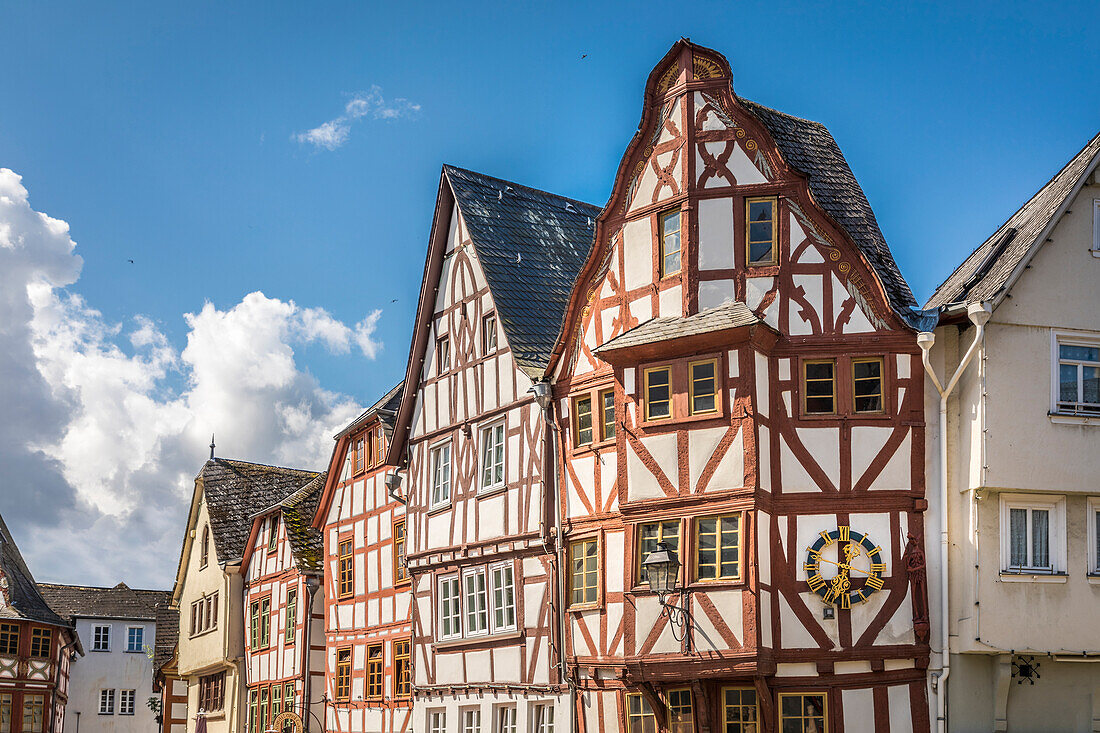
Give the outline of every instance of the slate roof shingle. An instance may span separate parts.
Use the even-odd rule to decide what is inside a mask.
[[[62,627],[70,627],[70,624],[54,611],[43,597],[2,516],[0,516],[0,570],[6,583],[0,589],[3,601],[0,605],[0,618],[19,618]]]
[[[684,317],[662,317],[652,319],[629,330],[593,349],[593,353],[598,354],[637,346],[757,324],[762,322],[743,302],[734,301]]]
[[[560,332],[565,310],[577,277],[591,249],[599,207],[452,166],[446,164],[444,171],[492,293],[499,320],[518,366],[535,379],[541,377]]]
[[[392,388],[374,404],[365,410],[354,420],[334,436],[336,440],[355,431],[360,426],[378,414],[380,421],[387,436],[392,435],[397,410],[400,405],[403,394],[404,380]]]
[[[745,99],[738,99],[765,125],[788,164],[807,175],[810,191],[821,208],[849,234],[879,278],[895,312],[906,318],[917,304],[888,247],[869,202],[835,140],[824,125],[789,115]]]
[[[178,642],[179,624],[179,610],[166,603],[156,606],[156,631],[154,649],[153,669],[156,673],[171,660]]]
[[[1019,264],[1034,248],[1052,220],[1090,169],[1100,150],[1100,134],[1098,134],[984,242],[971,253],[936,290],[925,305],[925,308],[938,308],[955,302],[979,302],[992,299],[1000,293]]]
[[[37,584],[40,593],[58,614],[71,621],[76,618],[104,618],[155,621],[157,606],[169,604],[171,597],[171,591],[132,589],[122,582],[112,588],[44,583]]]
[[[316,513],[327,478],[327,471],[320,474],[297,491],[279,502],[284,524],[296,564],[300,571],[323,573],[324,552],[322,532],[312,528],[311,523]]]
[[[237,563],[243,556],[255,513],[282,501],[319,476],[319,472],[279,467],[214,457],[205,463],[200,473],[217,559],[223,563]]]

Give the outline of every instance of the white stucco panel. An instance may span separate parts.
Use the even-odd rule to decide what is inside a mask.
[[[781,648],[787,649],[804,648],[818,648],[817,643],[795,614],[792,608],[784,595],[780,594],[778,598],[780,607],[780,624]]]
[[[738,185],[743,185],[769,182],[766,178],[746,154],[741,145],[735,143],[727,165],[734,176]]]
[[[661,290],[659,296],[659,317],[680,317],[684,315],[683,311],[682,288],[679,284],[675,286]]]
[[[699,270],[722,269],[734,268],[734,222],[732,204],[728,198],[702,199],[698,204],[698,230]]]
[[[845,733],[873,733],[875,728],[874,719],[874,708],[873,693],[872,689],[846,689],[842,691],[842,703],[844,726]]]
[[[625,223],[623,230],[624,284],[625,290],[632,290],[652,282],[653,261],[652,226],[647,217]]]
[[[854,483],[862,478],[872,462],[877,456],[892,434],[893,428],[865,426],[852,427],[852,472]],[[907,490],[911,488],[911,433],[906,433],[904,438],[885,466],[868,488],[881,489]]]
[[[705,310],[716,307],[725,303],[732,302],[735,298],[735,283],[731,278],[711,281],[703,281],[698,284],[698,301],[700,310]]]

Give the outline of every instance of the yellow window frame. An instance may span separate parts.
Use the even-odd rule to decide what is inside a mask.
[[[837,373],[837,359],[807,359],[802,362],[801,399],[802,415],[823,416],[836,415],[838,406]],[[832,411],[828,412],[809,412],[807,407],[808,387],[810,381],[819,382],[831,382]],[[829,364],[832,368],[832,377],[828,380],[815,378],[811,381],[808,376],[808,367],[817,364]],[[814,398],[821,398],[825,395],[814,395]]]
[[[679,274],[683,269],[683,211],[679,209],[671,209],[658,214],[659,268],[659,275],[661,279],[673,275]],[[678,247],[675,253],[679,255],[681,265],[674,271],[666,271],[665,264],[666,257],[673,252],[666,251],[666,237],[671,234],[676,234],[678,238]],[[665,231],[665,223],[672,215],[677,215],[677,226],[675,230]]]
[[[820,697],[822,701],[822,726],[819,733],[828,733],[831,727],[830,724],[828,706],[828,693],[824,691],[802,691],[798,692],[785,692],[779,693],[779,705],[777,710],[778,726],[781,729],[785,721],[790,720],[795,720],[803,722],[812,718],[800,714],[797,718],[792,718],[783,714],[783,702],[785,698],[795,697],[797,698],[816,697]]]
[[[667,726],[669,733],[694,733],[695,728],[694,713],[694,701],[691,687],[680,687],[666,690],[665,699],[667,715]],[[682,702],[674,705],[673,697],[686,693],[686,706]],[[674,721],[674,717],[679,718]]]
[[[594,442],[595,432],[594,414],[592,408],[592,399],[590,394],[577,395],[573,399],[573,417],[574,443],[575,447],[581,447],[590,445]],[[589,427],[588,426],[589,437],[586,441],[582,440],[580,422],[581,412],[580,407],[582,403],[587,403],[588,407]]]
[[[645,582],[643,567],[644,559],[642,545],[642,532],[644,527],[648,525],[657,525],[656,543],[666,541],[666,525],[675,525],[675,533],[677,547],[675,549],[678,554],[681,550],[682,527],[679,519],[663,519],[638,523],[635,530],[636,584]]]
[[[335,698],[338,700],[350,700],[352,651],[351,647],[338,648],[336,657]]]
[[[643,395],[645,417],[646,421],[671,419],[673,410],[672,374],[672,370],[671,366],[648,367],[643,371],[644,377],[644,397]],[[658,402],[667,402],[668,408],[668,414],[656,417],[651,414],[651,407],[653,403],[650,399],[650,386],[651,377],[655,372],[666,372],[667,378],[668,399]]]
[[[369,700],[379,700],[383,698],[384,694],[384,644],[378,643],[368,645],[366,652],[366,685],[365,698]]]
[[[337,598],[342,599],[350,597],[354,594],[354,544],[352,538],[338,539],[337,593]]]
[[[600,433],[601,441],[607,441],[615,438],[616,432],[614,397],[614,390],[611,388],[598,391],[598,398],[600,413]],[[608,408],[607,397],[611,398],[610,410]]]
[[[712,515],[697,517],[694,521],[693,541],[694,557],[694,579],[698,582],[737,581],[742,578],[742,572],[744,556],[744,516],[742,512],[737,512],[721,515]],[[723,521],[736,520],[737,573],[733,575],[721,575],[721,554],[723,547],[721,543]],[[701,548],[700,538],[701,534],[701,522],[715,519],[715,560],[713,564],[715,577],[702,578],[699,571],[703,564],[700,558]]]
[[[778,198],[773,196],[766,197],[753,197],[745,199],[745,253],[747,266],[752,267],[771,266],[777,264],[778,258]],[[751,239],[751,227],[752,221],[749,214],[753,203],[767,202],[771,204],[771,222],[770,258],[766,261],[762,260],[754,261],[751,254],[753,244],[763,244],[764,240],[755,241]]]
[[[650,729],[657,730],[656,719],[654,712],[649,704],[647,699],[640,693],[627,693],[624,698],[624,710],[627,726],[627,733],[631,733],[636,730],[644,732],[647,728],[645,723],[648,718],[652,723]],[[638,712],[632,711],[631,704],[634,700],[638,700]],[[636,720],[638,727],[634,727]]]
[[[726,731],[732,731],[732,733],[739,733],[750,730],[755,732],[760,729],[761,723],[759,695],[754,687],[740,686],[726,686],[721,689],[721,699],[722,713],[721,730]],[[730,704],[727,697],[727,692],[752,692],[753,704],[746,704],[740,698],[736,704]],[[739,713],[738,720],[730,720],[729,712],[731,708],[737,708]],[[752,720],[745,720],[743,713],[752,710]],[[745,728],[744,723],[751,723],[753,728]],[[731,728],[731,724],[739,726],[739,730]]]
[[[718,359],[716,357],[689,362],[688,367],[689,397],[688,411],[690,415],[713,414],[721,412],[721,404],[720,399]],[[714,407],[709,410],[695,411],[696,381],[694,371],[696,366],[700,366],[706,364],[711,364],[713,368],[713,391],[711,395],[714,401]]]
[[[600,574],[601,569],[599,544],[597,537],[585,537],[569,543],[569,607],[573,608],[597,606],[599,602]],[[578,589],[582,590],[583,594],[587,597],[587,591],[592,588],[595,596],[593,600],[573,601],[574,591]],[[576,553],[577,549],[581,550],[582,567],[579,578],[581,585],[577,585],[578,575],[575,569]],[[589,569],[587,561],[589,557],[588,552],[589,545],[595,548],[595,568]]]
[[[852,397],[852,410],[854,414],[883,414],[885,410],[885,362],[883,357],[860,357],[851,359]],[[864,398],[874,396],[878,396],[880,408],[876,410],[859,410],[857,406],[857,381],[878,381],[878,392],[858,396]],[[877,363],[879,367],[879,374],[877,378],[870,378],[866,377],[857,379],[855,371],[856,365],[862,363]]]

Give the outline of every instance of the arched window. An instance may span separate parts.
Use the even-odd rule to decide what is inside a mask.
[[[200,568],[206,567],[209,557],[210,534],[209,529],[209,525],[205,525],[203,531],[201,545],[200,564]]]

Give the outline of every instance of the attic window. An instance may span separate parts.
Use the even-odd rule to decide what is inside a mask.
[[[664,277],[679,273],[681,269],[681,213],[678,209],[660,215],[660,277]]]
[[[776,197],[746,199],[746,227],[747,261],[749,266],[763,266],[776,264]]]
[[[495,313],[491,313],[483,317],[482,324],[482,337],[483,355],[487,355],[493,353],[497,348],[497,326]]]
[[[202,534],[200,560],[200,569],[204,568],[208,565],[209,556],[210,534],[209,525],[205,525]]]
[[[441,336],[436,343],[436,355],[437,367],[436,371],[438,375],[446,373],[450,368],[450,345],[448,336]]]
[[[272,516],[268,520],[268,527],[267,550],[270,553],[275,552],[277,545],[279,518],[277,514]]]

